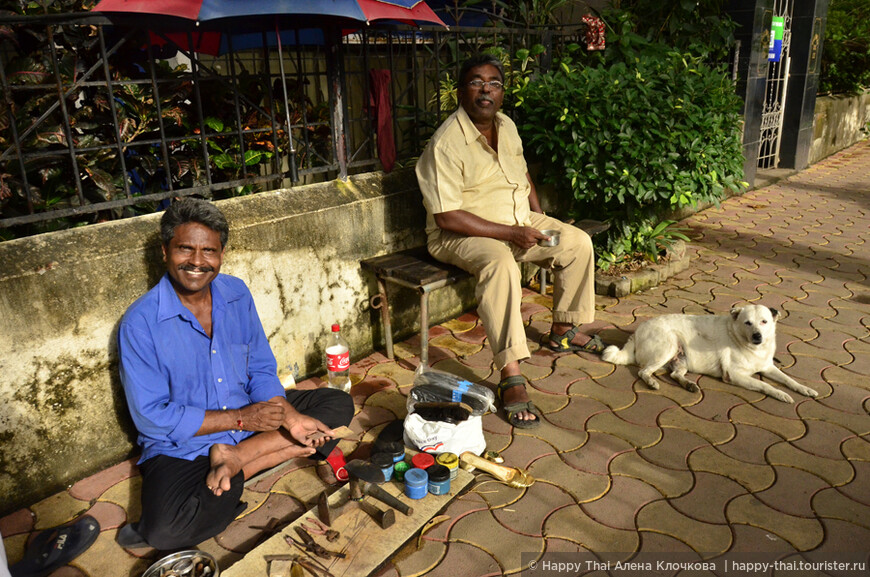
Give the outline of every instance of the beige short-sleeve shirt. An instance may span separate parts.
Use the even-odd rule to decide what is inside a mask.
[[[484,136],[478,130],[462,107],[446,119],[433,136],[417,163],[416,172],[427,215],[426,231],[430,241],[438,237],[439,230],[432,215],[453,210],[463,210],[498,224],[528,226],[530,211],[529,199],[530,185],[526,176],[528,169],[523,154],[522,143],[514,123],[510,118],[499,112],[496,116],[498,143],[498,153],[489,146]]]

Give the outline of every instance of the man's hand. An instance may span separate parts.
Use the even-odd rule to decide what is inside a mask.
[[[245,406],[239,409],[239,417],[242,422],[242,430],[251,431],[259,432],[276,430],[283,424],[285,417],[285,407],[280,403],[271,400],[267,402],[260,402]]]
[[[311,447],[319,447],[334,438],[335,432],[317,419],[297,413],[297,415],[288,418],[285,427],[294,439],[303,445]]]
[[[514,226],[512,232],[510,242],[523,249],[528,249],[535,245],[540,240],[545,240],[549,238],[548,236],[543,234],[535,228],[523,226]]]

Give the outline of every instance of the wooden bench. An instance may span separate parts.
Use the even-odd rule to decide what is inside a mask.
[[[420,326],[421,346],[420,361],[422,366],[428,366],[428,339],[429,331],[428,308],[428,298],[430,293],[441,288],[452,285],[471,276],[468,272],[454,266],[438,261],[428,253],[427,247],[418,247],[367,259],[361,260],[361,267],[374,273],[377,280],[379,293],[373,296],[371,300],[373,308],[380,309],[382,321],[384,327],[387,358],[394,359],[392,331],[387,292],[387,283],[416,290],[420,295]],[[610,223],[586,219],[572,223],[591,236],[606,231]],[[541,295],[546,293],[546,269],[540,269],[540,285]]]

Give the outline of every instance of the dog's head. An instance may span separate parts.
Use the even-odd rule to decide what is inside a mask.
[[[746,342],[755,345],[760,345],[775,339],[775,325],[780,312],[776,309],[759,305],[748,305],[746,306],[732,308],[730,312],[732,318],[734,331]]]

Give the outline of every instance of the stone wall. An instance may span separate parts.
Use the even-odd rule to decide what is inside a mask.
[[[870,121],[870,91],[863,94],[854,96],[825,96],[816,98],[813,141],[809,155],[809,163],[813,164],[832,154],[850,146],[867,137],[867,126]]]
[[[118,378],[115,340],[118,321],[128,306],[157,282],[163,272],[158,233],[158,214],[0,243],[0,428],[0,515],[35,501],[135,453],[135,435]],[[392,174],[372,173],[337,181],[218,202],[232,225],[222,272],[243,278],[250,287],[282,375],[295,373],[296,378],[323,374],[323,343],[331,324],[339,321],[357,359],[384,345],[379,315],[369,307],[369,299],[376,291],[376,282],[360,269],[359,259],[423,244],[424,212],[412,170]],[[392,295],[394,331],[401,336],[418,330],[418,296],[404,289]],[[471,292],[464,286],[435,292],[431,301],[430,316],[439,322],[472,305],[458,296]]]

